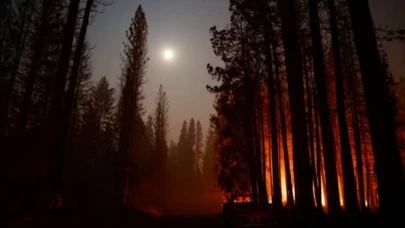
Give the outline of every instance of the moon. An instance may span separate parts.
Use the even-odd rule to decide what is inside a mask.
[[[174,52],[170,49],[166,49],[163,54],[164,59],[167,61],[171,61],[174,57]]]

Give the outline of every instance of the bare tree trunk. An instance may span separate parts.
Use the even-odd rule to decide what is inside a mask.
[[[256,107],[253,105],[256,103],[256,99],[254,91],[258,88],[253,87],[257,84],[254,80],[254,79],[249,82],[250,86],[247,88],[249,88],[249,92],[251,95],[251,101],[253,106],[251,116],[252,116],[253,136],[255,150],[256,156],[256,165],[253,167],[256,169],[256,173],[258,181],[258,189],[259,203],[264,204],[268,204],[267,190],[264,177],[260,165],[262,161],[261,158],[261,149],[258,128],[257,123],[258,125],[256,114]]]
[[[266,2],[262,0],[261,3],[260,11],[262,23],[262,27],[264,36],[265,62],[267,73],[268,102],[269,102],[269,127],[271,134],[272,173],[273,173],[272,179],[273,181],[273,195],[272,202],[277,210],[281,210],[282,206],[281,184],[280,177],[279,153],[278,138],[277,120],[276,99],[276,90],[274,80],[272,60],[270,36],[269,27],[270,23],[266,15],[266,8],[267,10]]]
[[[63,107],[61,115],[59,121],[60,121],[59,136],[59,143],[56,149],[56,153],[61,153],[63,157],[62,160],[65,156],[65,152],[67,152],[67,138],[69,127],[70,119],[73,114],[72,109],[73,107],[74,95],[77,85],[78,76],[79,72],[79,68],[81,64],[81,58],[82,58],[85,45],[85,39],[89,22],[91,10],[94,0],[88,0],[86,4],[84,15],[80,32],[76,47],[75,53],[73,61],[73,66],[71,71],[69,87],[64,99]],[[59,175],[63,175],[62,173]]]
[[[250,181],[252,192],[252,202],[256,204],[259,203],[259,193],[256,166],[257,166],[256,161],[256,154],[253,136],[252,117],[252,112],[254,112],[253,100],[251,96],[250,85],[251,80],[248,75],[247,70],[245,55],[245,43],[244,36],[242,31],[241,45],[242,53],[241,53],[243,61],[244,74],[243,77],[246,102],[248,106],[245,110],[245,127],[244,127],[247,138],[248,143],[248,147],[250,155],[249,154]],[[242,27],[243,30],[243,26]]]
[[[359,185],[359,192],[360,210],[365,209],[365,194],[364,181],[363,162],[361,144],[361,135],[359,124],[359,117],[357,104],[358,96],[358,88],[356,85],[354,77],[355,77],[354,72],[353,74],[352,64],[354,61],[352,57],[353,53],[351,52],[352,48],[349,41],[345,51],[344,52],[344,63],[348,80],[348,90],[350,91],[351,103],[352,120],[354,140],[355,146],[356,157],[356,161],[357,167],[356,167]]]
[[[318,0],[309,0],[309,4],[310,24],[312,41],[314,64],[314,70],[317,89],[318,93],[319,111],[321,123],[322,141],[325,163],[325,167],[327,183],[327,192],[329,211],[331,214],[335,214],[340,211],[339,193],[338,186],[338,181],[336,165],[335,152],[333,136],[331,125],[327,91],[325,67],[324,64],[324,57],[322,47],[320,28],[320,22],[318,12]]]
[[[357,198],[357,191],[355,178],[350,144],[348,132],[348,125],[346,115],[344,87],[344,82],[342,70],[341,53],[337,22],[336,16],[337,16],[334,0],[328,0],[328,3],[330,15],[330,21],[332,41],[332,45],[334,57],[334,66],[336,82],[336,88],[337,108],[339,124],[340,142],[343,169],[344,191],[344,202],[346,211],[350,213],[355,213],[359,212],[359,208]]]
[[[321,152],[322,154],[321,147],[320,133],[319,114],[319,106],[317,102],[314,102],[314,106],[315,126],[315,132],[316,152],[316,165],[315,163],[317,173],[316,178],[317,185],[315,187],[315,194],[316,200],[319,204],[317,205],[319,210],[322,210],[323,205],[322,204],[322,174],[322,167],[321,158],[322,160]],[[314,100],[318,100],[318,96],[316,91],[314,82],[312,82],[312,88],[314,96]]]
[[[397,142],[394,124],[395,122],[395,117],[392,111],[392,104],[389,103],[389,95],[386,87],[386,83],[376,39],[372,18],[367,0],[347,0],[348,4],[352,23],[355,41],[360,64],[360,68],[362,75],[368,117],[377,174],[380,212],[386,219],[391,218],[395,220],[400,220],[405,212],[405,208],[396,206],[405,204],[405,174],[404,174]]]
[[[279,94],[279,102],[278,102],[281,127],[283,146],[284,159],[285,167],[286,180],[287,198],[287,204],[289,207],[293,206],[294,202],[291,173],[289,155],[287,137],[287,131],[284,106],[281,84],[279,68],[280,64],[277,57],[275,47],[273,44],[273,55],[275,59],[275,66],[276,82],[276,86],[277,94]]]
[[[308,133],[309,147],[311,162],[311,170],[313,179],[313,183],[315,188],[315,195],[316,195],[315,199],[318,209],[321,204],[320,198],[317,196],[317,192],[316,190],[320,188],[320,184],[317,180],[316,160],[315,155],[314,135],[313,112],[313,108],[311,92],[312,92],[310,82],[309,84],[310,79],[309,78],[310,76],[308,71],[307,58],[305,51],[306,47],[306,37],[305,39],[306,34],[302,31],[303,47],[303,66],[305,81],[307,100],[307,104],[308,112],[307,116],[308,126]]]
[[[49,114],[47,120],[48,136],[51,141],[50,145],[48,147],[48,153],[52,154],[53,158],[55,159],[54,168],[52,175],[53,185],[53,193],[59,195],[62,189],[62,173],[64,165],[65,135],[60,129],[63,123],[60,121],[62,116],[63,98],[65,90],[65,85],[69,67],[70,59],[72,52],[72,47],[80,3],[80,0],[71,0],[67,17],[67,22],[64,28],[64,35],[62,43],[62,47],[58,63],[58,69],[55,78]]]
[[[282,25],[282,34],[284,47],[289,95],[292,125],[293,143],[293,152],[294,162],[296,203],[302,215],[308,213],[314,209],[314,204],[312,190],[312,179],[310,169],[310,167],[307,134],[305,119],[305,106],[303,84],[302,63],[300,55],[301,51],[299,43],[299,38],[297,25],[296,2],[295,0],[278,0],[278,8],[279,6]]]
[[[261,149],[261,171],[263,175],[264,180],[266,181],[265,177],[266,173],[266,162],[265,139],[264,126],[263,109],[263,105],[264,103],[262,94],[260,86],[257,91],[258,91],[258,104],[259,122],[259,126]]]
[[[292,181],[289,156],[287,137],[286,115],[284,107],[282,87],[280,77],[280,62],[278,58],[277,52],[278,44],[276,40],[273,27],[271,22],[269,22],[269,28],[271,36],[272,53],[274,61],[275,73],[276,79],[275,77],[275,82],[276,92],[279,96],[278,103],[278,108],[280,117],[281,129],[283,149],[284,160],[285,166],[286,184],[287,196],[287,206],[289,207],[293,206],[294,202],[293,192],[292,185]]]

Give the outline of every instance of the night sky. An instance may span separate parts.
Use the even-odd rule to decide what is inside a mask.
[[[144,119],[154,111],[156,94],[161,83],[167,93],[170,105],[169,116],[169,132],[168,139],[177,141],[183,121],[193,117],[201,122],[205,133],[209,125],[209,115],[214,112],[213,107],[214,96],[206,91],[206,84],[214,84],[206,69],[207,62],[216,65],[221,65],[221,61],[214,56],[210,41],[209,27],[215,25],[222,29],[229,21],[229,0],[115,0],[114,4],[105,8],[103,13],[97,15],[89,30],[88,42],[97,47],[93,50],[92,64],[93,68],[93,80],[97,80],[104,75],[108,78],[113,87],[118,88],[116,79],[121,73],[120,66],[121,62],[120,55],[123,51],[123,41],[125,41],[125,32],[128,28],[137,8],[140,3],[145,11],[149,28],[148,46],[150,60],[146,75],[147,81],[144,87],[146,113]],[[382,24],[394,29],[405,28],[405,0],[369,0],[374,19],[376,25]],[[393,42],[385,45],[390,62],[391,69],[395,76],[405,76],[405,44],[398,42]],[[164,61],[162,55],[166,48],[171,48],[175,54],[175,59],[170,62]]]

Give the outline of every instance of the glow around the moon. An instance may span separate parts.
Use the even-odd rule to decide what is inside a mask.
[[[173,59],[174,58],[174,54],[172,50],[168,49],[164,51],[163,56],[165,60],[169,61]]]

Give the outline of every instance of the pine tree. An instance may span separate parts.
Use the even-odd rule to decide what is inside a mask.
[[[184,121],[182,127],[180,134],[178,143],[179,157],[180,167],[184,168],[185,162],[185,154],[184,154],[186,150],[187,144],[187,132],[188,126],[187,121]]]
[[[215,158],[216,154],[216,140],[213,129],[210,127],[207,132],[207,135],[205,141],[205,149],[202,168],[204,184],[205,188],[205,192],[209,193],[209,192],[213,191],[214,187],[216,184],[216,176],[215,169],[216,163]]]
[[[201,169],[201,164],[203,156],[203,151],[202,153],[203,145],[203,138],[202,127],[200,121],[197,121],[196,128],[196,142],[195,151],[196,161],[195,165],[196,169]]]
[[[145,148],[146,151],[145,152],[147,153],[145,158],[147,162],[147,168],[148,166],[146,173],[147,171],[146,175],[148,175],[149,165],[150,165],[149,163],[152,158],[151,156],[152,156],[154,149],[155,138],[154,133],[155,135],[154,128],[154,123],[152,115],[149,115],[146,122],[146,128],[147,146],[148,144],[147,148]]]
[[[361,1],[347,0],[349,10],[353,28],[353,32],[357,49],[362,77],[363,84],[372,144],[375,161],[375,167],[377,176],[380,212],[387,221],[392,221],[391,218],[398,220],[404,212],[404,208],[398,209],[395,205],[403,205],[405,202],[405,197],[403,193],[405,190],[405,176],[401,162],[399,150],[394,125],[395,121],[391,111],[391,105],[389,95],[387,90],[382,60],[378,48],[375,31],[368,1]]]
[[[113,97],[114,93],[114,89],[109,87],[109,83],[106,78],[107,77],[103,76],[92,90],[93,95],[92,100],[92,102],[94,105],[95,110],[97,118],[96,119],[100,130],[105,130],[107,127],[107,125],[111,120],[113,114],[113,110],[115,101]]]
[[[177,169],[178,163],[178,159],[177,161],[178,156],[177,151],[177,146],[175,142],[174,141],[170,141],[168,155],[169,157],[171,170],[169,171],[175,171],[173,170]]]
[[[167,174],[168,148],[166,139],[168,132],[168,114],[169,106],[168,99],[161,84],[156,99],[156,108],[154,114],[154,124],[155,146],[153,156],[151,157],[153,160],[151,166],[152,172],[152,176],[157,193],[156,202],[156,206],[160,208],[164,207],[167,199],[166,195],[167,195],[166,189],[167,185]]]
[[[149,115],[146,123],[148,139],[150,140],[151,145],[153,145],[154,139],[154,132],[153,119],[152,115]]]
[[[121,95],[119,102],[118,112],[120,123],[120,133],[118,151],[118,155],[117,190],[117,204],[123,206],[125,203],[124,196],[126,196],[125,188],[127,175],[126,172],[126,161],[130,155],[135,152],[131,146],[131,142],[134,138],[134,133],[136,117],[141,111],[142,88],[146,67],[148,61],[147,52],[147,44],[148,26],[147,26],[145,14],[141,6],[140,5],[136,11],[129,29],[126,34],[127,41],[124,45],[124,54],[122,57],[123,64],[122,62]]]
[[[113,204],[113,165],[116,149],[114,135],[114,114],[113,112],[115,103],[114,98],[114,89],[110,87],[108,81],[103,76],[96,85],[92,87],[87,91],[86,96],[80,96],[79,102],[81,107],[79,112],[80,124],[78,131],[77,139],[73,148],[70,152],[68,162],[69,166],[68,179],[68,188],[74,192],[69,192],[68,200],[79,208],[94,207],[111,207]],[[75,188],[80,191],[75,192]]]
[[[196,165],[195,157],[196,137],[196,127],[194,119],[192,118],[189,123],[188,127],[187,136],[187,146],[186,153],[188,153],[188,155],[186,156],[190,157],[189,161],[188,168],[193,167],[189,170],[185,170],[191,173],[192,174],[194,173],[194,169]]]
[[[176,174],[177,178],[177,182],[175,184],[176,186],[174,191],[179,195],[184,196],[187,192],[186,185],[187,181],[186,176],[187,178],[187,170],[189,170],[188,166],[189,162],[189,159],[187,151],[187,133],[188,125],[187,121],[184,121],[181,130],[177,146],[177,154],[178,166]],[[179,204],[183,203],[187,199],[184,197],[182,197],[177,200]]]

